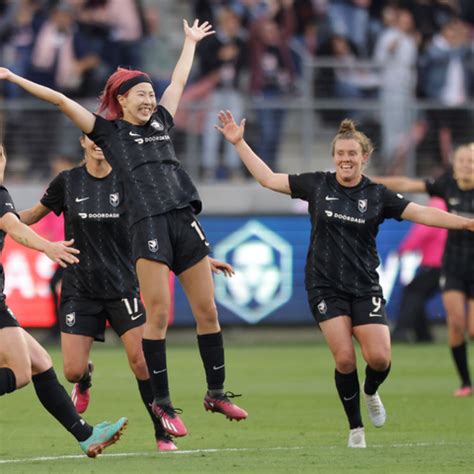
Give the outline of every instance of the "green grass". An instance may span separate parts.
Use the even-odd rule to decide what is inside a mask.
[[[243,339],[229,336],[226,354],[227,388],[245,395],[237,401],[250,412],[249,420],[230,423],[222,416],[205,412],[202,406],[204,391],[204,376],[196,345],[170,340],[168,354],[170,381],[174,404],[184,409],[183,418],[191,434],[177,442],[182,453],[156,453],[151,424],[140,401],[136,385],[120,345],[94,346],[93,357],[96,366],[91,404],[85,418],[92,423],[125,415],[129,417],[129,426],[121,441],[107,450],[105,455],[95,460],[84,457],[62,458],[82,454],[75,440],[41,408],[31,386],[0,399],[0,473],[113,473],[262,473],[348,473],[472,473],[474,462],[474,399],[456,399],[451,395],[457,381],[447,347],[443,345],[394,345],[392,373],[380,391],[388,413],[387,424],[380,430],[370,426],[363,406],[368,450],[350,450],[346,448],[348,429],[333,383],[333,364],[327,347],[314,336],[290,342],[249,340],[242,331]],[[59,350],[53,348],[52,353],[58,373],[62,374]],[[51,457],[51,460],[33,460],[37,457]],[[22,460],[15,463],[5,460]]]

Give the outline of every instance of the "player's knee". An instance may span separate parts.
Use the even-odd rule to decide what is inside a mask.
[[[369,366],[373,369],[377,371],[384,371],[389,367],[391,358],[389,354],[384,353],[380,352],[382,353],[371,354],[367,359],[369,359],[366,361]]]
[[[148,372],[146,362],[144,357],[142,351],[137,351],[137,353],[129,355],[129,363],[130,367],[136,378],[141,379],[139,380],[144,380],[148,378]]]
[[[336,368],[338,372],[345,373],[349,373],[353,372],[356,368],[356,360],[354,354],[351,352],[342,351],[335,355]]]
[[[14,371],[16,380],[16,388],[19,389],[27,385],[31,382],[32,378],[32,374],[31,367],[22,367],[24,368],[17,369]]]
[[[448,331],[454,335],[455,336],[460,336],[464,337],[465,328],[464,315],[453,315],[449,317],[448,318],[447,322],[448,326]]]
[[[160,329],[166,329],[168,324],[169,312],[170,309],[168,305],[164,305],[158,302],[152,303],[147,306],[147,322]]]
[[[87,370],[87,366],[82,368],[77,366],[67,365],[65,362],[63,372],[64,370],[64,375],[68,382],[72,383],[76,383],[80,381],[83,377]]]
[[[202,324],[216,324],[218,316],[217,312],[217,308],[214,300],[212,299],[208,301],[203,301],[193,306],[193,312],[196,319]]]

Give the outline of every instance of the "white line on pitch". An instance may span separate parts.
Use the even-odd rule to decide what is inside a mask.
[[[311,446],[303,447],[280,447],[258,448],[214,448],[187,450],[182,450],[163,452],[141,452],[119,453],[112,453],[102,454],[100,458],[129,457],[147,457],[169,455],[178,455],[229,452],[272,451],[282,450],[286,451],[308,449],[315,449]],[[0,464],[26,463],[75,459],[86,459],[85,455],[64,455],[62,456],[47,456],[30,458],[16,459],[10,459],[0,460]],[[471,443],[441,442],[434,443],[422,442],[418,443],[399,443],[387,445],[378,444],[370,445],[369,448],[396,448],[419,447],[444,446],[457,445],[455,446],[468,445]],[[317,448],[330,449],[342,448],[344,446],[320,446]]]

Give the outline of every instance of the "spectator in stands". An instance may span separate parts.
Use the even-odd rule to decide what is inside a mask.
[[[246,44],[242,34],[240,20],[236,13],[229,8],[221,8],[217,14],[217,23],[216,34],[204,42],[199,44],[197,53],[200,60],[201,77],[217,74],[215,90],[208,96],[208,105],[202,137],[202,153],[203,176],[208,179],[214,179],[216,175],[219,148],[222,138],[220,134],[216,134],[214,129],[215,117],[220,110],[231,107],[237,117],[242,117],[244,104],[243,97],[239,88],[241,73],[245,64]],[[229,178],[238,178],[241,174],[241,167],[240,160],[233,146],[224,139],[224,161]]]
[[[257,111],[257,118],[260,129],[260,138],[256,147],[259,154],[269,166],[276,167],[276,162],[284,115],[284,106],[277,101],[288,96],[293,90],[294,67],[288,41],[294,30],[294,17],[292,5],[292,0],[283,0],[280,9],[275,10],[270,13],[255,21],[251,25],[249,45],[250,65],[250,89],[258,106]],[[277,21],[278,15],[283,19],[279,27]]]
[[[380,76],[380,93],[382,116],[382,138],[384,163],[383,167],[385,171],[389,168],[393,157],[399,145],[409,132],[414,119],[413,100],[415,95],[416,77],[416,68],[418,53],[417,38],[413,16],[407,8],[389,8],[394,11],[394,21],[391,27],[387,28],[381,33],[375,46],[374,59],[381,67]]]
[[[472,132],[474,125],[473,114],[467,108],[468,97],[472,97],[474,85],[474,72],[472,68],[474,57],[469,38],[468,26],[457,18],[451,18],[442,28],[439,34],[435,35],[424,53],[420,58],[419,65],[420,87],[424,96],[439,103],[440,109],[432,111],[428,118],[431,124],[437,131],[442,164],[447,168],[449,164],[449,158],[452,154],[453,142],[461,141]]]
[[[447,237],[447,229],[430,227],[419,224],[414,224],[400,246],[398,252],[402,255],[408,252],[420,252],[422,257],[421,264],[414,278],[403,290],[402,299],[395,327],[392,334],[392,341],[409,342],[411,338],[411,331],[414,330],[415,342],[429,342],[433,340],[430,330],[428,318],[425,309],[425,305],[430,298],[440,291],[440,283],[442,258]],[[435,197],[429,201],[428,206],[446,210],[446,205],[442,199]]]

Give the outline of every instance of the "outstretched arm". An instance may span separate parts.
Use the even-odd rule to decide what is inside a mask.
[[[395,192],[401,192],[422,193],[426,192],[426,185],[424,181],[420,179],[414,179],[406,177],[400,176],[391,176],[387,177],[375,176],[370,176],[370,178],[373,182],[385,185],[389,189]]]
[[[0,185],[3,185],[4,179],[4,175],[6,164],[6,153],[3,144],[0,143]]]
[[[200,25],[196,19],[191,28],[185,19],[183,22],[185,39],[182,51],[174,70],[171,78],[171,82],[164,92],[159,104],[166,108],[170,114],[174,117],[180,101],[182,94],[190,73],[197,43],[207,36],[215,33],[212,29],[212,25],[206,21]]]
[[[40,236],[26,225],[21,222],[15,214],[8,212],[0,219],[0,228],[13,238],[17,242],[26,247],[43,252],[53,261],[66,268],[68,264],[73,264],[79,261],[75,254],[80,254],[79,250],[72,248],[73,240],[58,242],[51,242],[45,239]]]
[[[21,222],[29,226],[35,224],[48,214],[51,210],[39,202],[34,206],[28,209],[23,210],[19,212]]]
[[[58,107],[65,115],[69,117],[78,128],[85,133],[90,133],[94,127],[95,119],[94,115],[78,103],[70,99],[63,94],[47,87],[35,83],[13,73],[8,69],[4,68],[0,68],[0,80],[7,80],[19,86],[34,96],[49,103]]]
[[[405,209],[401,216],[403,219],[430,226],[458,230],[465,230],[474,231],[474,220],[446,212],[436,208],[424,206],[411,202]]]
[[[223,134],[227,141],[233,144],[242,161],[252,175],[262,186],[281,193],[287,194],[291,194],[288,175],[289,174],[275,173],[266,164],[251,148],[245,141],[243,137],[245,128],[245,119],[242,120],[238,126],[229,110],[225,112],[221,111],[218,116],[222,126],[215,127],[219,132]]]

